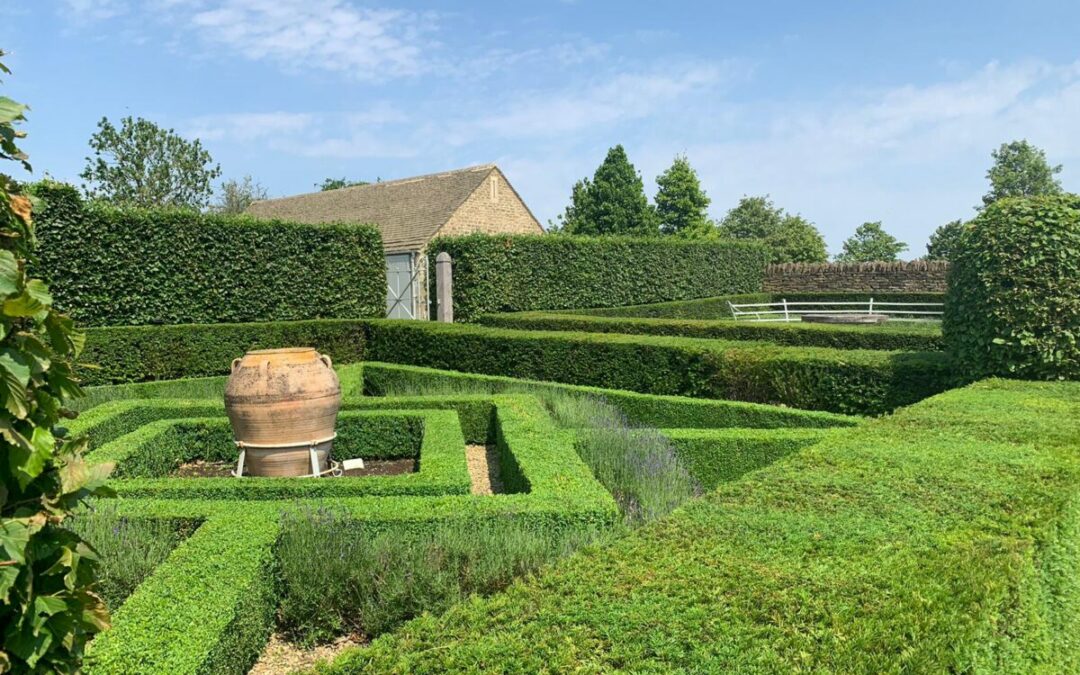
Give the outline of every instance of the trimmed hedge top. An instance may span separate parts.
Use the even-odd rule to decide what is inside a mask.
[[[730,484],[606,548],[591,548],[493,597],[462,603],[440,616],[424,616],[360,649],[350,650],[322,673],[475,672],[496,668],[501,672],[827,672],[846,673],[1075,672],[1080,671],[1078,554],[1080,537],[1080,386],[1074,383],[1027,383],[990,381],[945,394],[828,439]]]
[[[33,188],[45,207],[36,218],[39,266],[56,298],[56,305],[87,326],[232,322],[334,318],[382,317],[385,313],[385,261],[378,229],[369,225],[307,225],[277,221],[260,221],[244,216],[220,216],[180,210],[120,209],[103,204],[83,202],[73,187],[44,181]]]
[[[617,237],[538,236],[532,235],[509,236],[475,235],[435,238],[427,248],[432,266],[437,253],[447,251],[453,258],[454,315],[457,321],[472,321],[484,313],[528,310],[606,307],[760,291],[768,252],[762,244],[741,241],[709,242],[672,239],[637,239]],[[428,276],[434,284],[434,271]]]
[[[1080,195],[1004,199],[991,204],[973,222],[965,226],[951,257],[948,292],[943,325],[945,343],[960,367],[971,377],[995,375],[1033,379],[1080,379]]]

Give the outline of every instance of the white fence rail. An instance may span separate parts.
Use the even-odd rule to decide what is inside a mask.
[[[785,298],[780,302],[768,303],[728,304],[734,320],[742,320],[756,322],[781,322],[800,321],[803,315],[846,314],[884,314],[897,321],[932,321],[941,319],[944,303],[888,302],[879,302],[871,298],[867,301],[840,301],[836,302],[814,301],[788,302]]]

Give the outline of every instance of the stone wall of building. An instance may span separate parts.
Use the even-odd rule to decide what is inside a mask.
[[[462,205],[438,231],[436,235],[461,235],[473,233],[506,234],[540,234],[544,231],[524,203],[510,186],[501,172],[496,169],[489,176],[466,200]]]
[[[907,262],[839,263],[796,263],[774,264],[767,267],[763,290],[769,293],[792,292],[843,292],[902,293],[945,292],[948,262],[911,261]]]

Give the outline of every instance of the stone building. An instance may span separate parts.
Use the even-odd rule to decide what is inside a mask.
[[[541,234],[541,225],[497,166],[490,164],[440,173],[256,202],[246,211],[253,216],[307,223],[351,222],[376,224],[381,232],[387,263],[387,316],[393,318],[429,318],[426,246],[436,236],[475,233]]]

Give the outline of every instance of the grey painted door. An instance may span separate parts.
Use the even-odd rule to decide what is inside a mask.
[[[416,296],[416,286],[414,282],[413,255],[405,252],[404,254],[391,254],[386,256],[387,286],[387,318],[411,319],[415,318]]]

